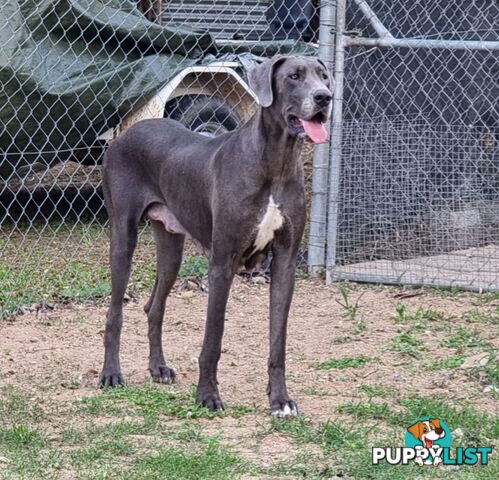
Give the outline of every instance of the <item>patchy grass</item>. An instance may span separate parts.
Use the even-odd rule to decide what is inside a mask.
[[[387,398],[393,397],[396,393],[396,389],[392,387],[388,387],[380,385],[362,385],[358,389],[365,394],[370,398],[376,397]]]
[[[464,404],[457,407],[441,400],[425,397],[411,397],[397,399],[398,409],[394,410],[388,403],[378,403],[371,400],[367,402],[349,402],[338,407],[339,412],[351,415],[358,420],[380,420],[394,426],[409,424],[420,417],[431,416],[444,419],[451,429],[461,428],[464,433],[464,443],[477,444],[490,442],[499,438],[499,417],[478,412],[468,405]]]
[[[469,323],[477,323],[493,325],[499,325],[499,308],[497,307],[491,309],[478,309],[478,308],[470,310],[464,313],[463,318]]]
[[[301,392],[305,395],[319,397],[325,397],[329,395],[329,391],[326,389],[315,386],[311,386],[304,388]]]
[[[110,281],[105,267],[92,265],[87,266],[75,261],[67,263],[60,269],[41,272],[38,264],[18,270],[14,267],[0,264],[0,320],[16,313],[24,306],[29,306],[36,303],[51,303],[57,301],[65,301],[69,299],[79,301],[104,297],[110,293]]]
[[[304,452],[267,465],[258,464],[243,457],[235,448],[224,445],[225,431],[207,436],[203,427],[210,416],[185,416],[181,407],[189,404],[192,392],[181,392],[172,399],[167,392],[165,401],[159,398],[154,385],[105,391],[95,396],[115,404],[122,416],[108,417],[108,408],[87,412],[84,401],[76,403],[71,409],[63,411],[39,398],[30,397],[10,389],[2,389],[0,412],[11,411],[12,417],[0,417],[0,445],[5,478],[59,478],[63,472],[71,478],[105,479],[161,479],[165,477],[184,480],[256,478],[261,479],[299,478],[318,479],[341,477],[361,479],[376,479],[435,478],[414,466],[394,467],[384,464],[373,466],[371,460],[371,446],[392,446],[402,440],[405,427],[418,417],[429,415],[444,419],[452,431],[460,427],[464,436],[455,440],[455,445],[496,445],[499,437],[499,420],[494,416],[478,412],[466,404],[457,406],[437,399],[424,397],[394,397],[392,387],[362,385],[359,390],[371,397],[391,397],[393,405],[372,400],[346,403],[338,407],[338,412],[352,419],[332,419],[316,422],[303,416],[287,420],[269,419],[269,426],[259,434],[262,438],[275,433],[286,436]],[[498,470],[494,456],[489,467],[477,468],[458,467],[454,471],[462,478],[492,479]],[[320,450],[305,454],[311,444]],[[183,423],[169,425],[170,418]],[[28,421],[22,424],[16,422],[23,416]],[[59,421],[52,422],[55,414]],[[125,408],[130,403],[133,409]]]
[[[285,421],[273,419],[272,423],[272,427],[274,431],[287,433],[296,441],[300,443],[312,442],[327,450],[342,448],[350,448],[348,449],[360,448],[363,443],[363,436],[365,433],[362,429],[350,424],[346,424],[336,421],[329,420],[325,422],[321,422],[316,426],[309,420],[302,417],[298,417]]]
[[[19,313],[23,307],[60,302],[93,300],[108,296],[110,292],[110,278],[108,266],[109,244],[107,227],[97,223],[87,224],[78,223],[74,225],[46,225],[40,232],[36,225],[24,232],[13,232],[10,236],[0,237],[0,248],[1,256],[10,259],[8,263],[0,263],[0,321]],[[155,248],[151,233],[148,227],[144,225],[139,237],[139,241],[135,252],[129,289],[134,295],[151,289],[155,279]],[[207,260],[203,257],[190,254],[191,250],[188,246],[179,275],[183,277],[201,277],[207,274]]]
[[[339,369],[354,368],[358,368],[363,366],[374,360],[369,357],[361,355],[356,357],[346,357],[338,359],[332,359],[321,362],[315,365],[315,368],[320,370]]]
[[[432,371],[444,369],[450,369],[450,370],[458,368],[463,364],[466,358],[465,356],[459,354],[455,354],[444,358],[435,360],[429,363],[426,367],[427,370]]]
[[[366,330],[367,328],[364,318],[360,310],[361,306],[360,301],[363,295],[362,292],[353,302],[350,297],[350,293],[347,284],[340,283],[339,286],[340,299],[336,301],[340,306],[342,311],[341,313],[342,317],[349,320],[353,326],[353,333],[357,334]]]
[[[153,416],[164,415],[181,419],[212,418],[221,415],[195,404],[195,386],[187,390],[167,390],[151,383],[147,383],[141,386],[105,389],[98,395],[82,399],[79,407],[87,413],[98,415],[102,413],[125,415],[129,413],[135,413],[145,418],[149,418]],[[223,414],[237,418],[253,411],[252,407],[237,404],[233,405],[228,404]]]
[[[168,479],[177,480],[191,480],[233,479],[248,471],[248,465],[241,458],[222,446],[216,440],[210,440],[206,446],[200,452],[189,452],[174,448],[162,449],[154,454],[141,456],[134,464],[130,470],[123,475],[122,479],[137,480],[164,480],[167,473]]]
[[[207,275],[208,271],[208,261],[205,257],[197,256],[188,256],[183,259],[182,265],[179,271],[179,277],[202,277]]]
[[[192,392],[174,394],[170,392],[163,392],[148,385],[143,387],[115,389],[101,392],[88,401],[81,400],[64,412],[58,411],[56,405],[46,403],[40,398],[32,398],[11,389],[2,389],[0,397],[0,413],[10,412],[0,418],[0,458],[6,478],[58,478],[55,472],[62,469],[79,473],[70,477],[135,479],[164,478],[166,470],[169,478],[188,479],[235,478],[241,473],[248,470],[248,465],[240,456],[221,445],[217,436],[203,434],[201,425],[196,420],[213,418],[214,414],[200,407],[192,408]],[[166,417],[184,420],[185,424],[173,429],[160,425]],[[192,444],[188,449],[161,445],[162,439]],[[237,418],[249,412],[249,407],[236,406],[231,410]],[[64,422],[53,423],[53,415],[63,415]],[[146,453],[149,449],[143,449],[149,444],[153,446],[151,453]],[[109,411],[115,411],[120,413],[110,418]],[[101,421],[107,417],[114,420],[110,423]],[[18,419],[23,417],[26,423],[17,423]],[[110,402],[115,409],[106,408]],[[46,435],[47,426],[51,433]],[[93,407],[88,410],[89,401]],[[43,415],[40,409],[43,403]],[[127,408],[130,403],[134,408]]]
[[[459,326],[447,339],[442,342],[442,346],[458,349],[459,348],[467,348],[480,347],[484,345],[484,342],[481,335],[481,332],[475,329],[475,330],[467,329],[469,328]]]
[[[396,304],[396,312],[393,317],[395,322],[398,324],[409,326],[409,332],[417,332],[425,330],[429,327],[429,323],[433,322],[436,325],[432,325],[433,330],[438,325],[439,329],[441,327],[436,323],[445,320],[445,316],[442,312],[430,307],[419,307],[412,312],[407,305],[402,303]]]
[[[352,416],[357,420],[375,419],[387,421],[394,415],[388,403],[378,403],[371,400],[366,403],[362,402],[352,402],[341,405],[338,408],[338,412],[348,414]],[[389,423],[397,423],[393,421]]]
[[[43,444],[43,439],[41,433],[25,424],[16,424],[8,428],[0,430],[0,445],[3,445],[7,449],[11,450],[28,449],[39,449]]]
[[[463,431],[463,437],[453,443],[460,445],[496,445],[498,436],[498,422],[496,417],[478,413],[466,405],[458,407],[430,398],[420,397],[416,398],[399,398],[395,410],[386,403],[366,402],[348,403],[337,408],[340,413],[351,416],[353,420],[331,421],[321,422],[316,426],[308,419],[298,418],[285,422],[274,420],[272,425],[274,430],[290,436],[296,442],[301,445],[309,443],[320,446],[326,455],[333,455],[334,461],[322,470],[323,477],[319,476],[314,472],[313,478],[333,478],[343,477],[359,479],[391,479],[402,480],[408,478],[445,478],[446,473],[438,471],[423,470],[412,464],[403,467],[384,464],[372,465],[371,446],[402,446],[404,429],[419,417],[430,415],[444,419],[452,430],[459,428]],[[498,462],[491,457],[491,465],[482,468],[454,467],[455,478],[493,479],[498,471]],[[287,464],[288,471],[293,471],[293,465]],[[480,428],[486,422],[488,427]]]
[[[494,302],[499,300],[499,292],[485,292],[487,293],[478,294],[476,295],[476,299],[477,303],[482,304],[486,304]]]
[[[496,392],[499,390],[499,354],[498,350],[492,349],[485,365],[477,368],[474,373],[483,373],[483,377],[482,382],[490,385],[495,388]]]
[[[74,343],[53,335],[57,328],[43,325],[34,314],[19,319],[18,325],[2,324],[7,329],[26,327],[29,336],[35,330],[40,338],[13,352],[3,348],[0,384],[13,383],[17,388],[0,388],[0,478],[138,479],[173,478],[212,479],[384,479],[429,478],[490,479],[499,478],[499,463],[493,454],[490,466],[482,468],[428,469],[371,464],[371,446],[402,446],[405,427],[422,415],[440,416],[453,430],[461,429],[453,444],[464,446],[491,445],[498,450],[499,426],[493,411],[494,391],[483,388],[499,383],[497,353],[487,342],[498,322],[497,295],[426,291],[394,309],[392,300],[401,292],[400,288],[341,285],[340,293],[312,280],[299,284],[291,318],[311,333],[297,340],[291,333],[289,376],[290,395],[296,395],[303,416],[287,421],[271,419],[266,408],[262,373],[252,369],[267,354],[260,347],[260,336],[255,344],[245,334],[265,335],[259,328],[266,323],[268,291],[258,286],[239,285],[234,294],[238,315],[229,315],[226,363],[234,361],[234,370],[226,369],[221,383],[226,396],[243,402],[228,404],[226,413],[214,414],[196,405],[191,385],[197,373],[185,368],[191,355],[169,343],[171,357],[179,366],[180,385],[164,386],[142,382],[139,371],[128,388],[95,392],[81,384],[70,390],[60,384],[59,366],[49,348],[70,349]],[[102,228],[87,229],[80,227],[44,232],[40,241],[38,232],[17,235],[12,246],[0,243],[12,261],[0,267],[0,302],[4,318],[24,305],[99,298],[109,291],[107,268],[107,238]],[[197,318],[191,321],[186,312],[204,310],[205,297],[194,295],[184,299],[176,295],[170,300],[177,310],[167,310],[167,320],[180,311],[181,326],[166,322],[168,340],[185,328],[190,347],[199,343],[195,333],[202,327]],[[147,230],[138,246],[129,291],[133,294],[150,288],[154,279],[154,246]],[[54,316],[68,338],[76,338],[72,329],[81,311],[67,307],[40,312],[40,316]],[[126,334],[145,329],[141,299],[127,304]],[[204,276],[207,265],[203,258],[185,256],[180,276]],[[78,333],[100,341],[101,322],[85,311],[86,321],[78,326]],[[428,381],[427,396],[441,369],[446,383],[431,396],[409,397],[407,392]],[[459,367],[466,358],[490,350],[486,363],[465,371]],[[411,361],[396,361],[399,355],[382,355],[385,348],[407,357]],[[424,348],[423,339],[452,350]],[[251,347],[242,346],[233,335],[235,328]],[[366,367],[367,374],[360,382],[357,368]],[[28,379],[30,365],[39,374]],[[400,328],[396,336],[392,335],[394,321]],[[410,368],[414,381],[402,370]],[[44,342],[43,337],[56,338],[52,343]],[[30,271],[23,270],[22,265],[34,265]],[[364,334],[367,325],[374,335]],[[233,379],[240,382],[231,390]],[[134,348],[130,340],[126,352]]]
[[[465,403],[457,406],[439,399],[424,397],[403,398],[399,402],[401,406],[405,407],[406,411],[403,417],[405,421],[410,421],[424,416],[429,415],[444,419],[448,426],[452,429],[461,428],[463,433],[462,445],[484,445],[497,440],[499,437],[499,417],[495,415],[491,415],[477,412],[474,408]]]
[[[455,298],[466,291],[462,288],[453,286],[455,287],[433,287],[425,288],[425,290],[444,298]]]
[[[410,333],[404,332],[396,336],[392,339],[391,344],[388,350],[394,352],[417,359],[421,359],[421,354],[425,349],[422,341]]]

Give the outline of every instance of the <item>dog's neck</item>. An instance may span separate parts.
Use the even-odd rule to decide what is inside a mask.
[[[285,181],[296,177],[301,171],[300,158],[303,145],[303,141],[293,136],[289,133],[287,125],[284,121],[281,114],[271,107],[267,108],[260,107],[250,122],[252,128],[257,130],[256,134],[260,138],[261,156],[258,156],[264,164],[264,168],[269,180],[281,180]]]

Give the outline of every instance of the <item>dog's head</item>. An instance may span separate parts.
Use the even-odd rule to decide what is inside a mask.
[[[315,58],[298,56],[276,56],[251,69],[248,73],[249,84],[258,97],[261,107],[272,110],[273,118],[287,128],[290,135],[303,139],[308,138],[315,143],[325,143],[327,139],[327,132],[324,125],[330,116],[332,95],[331,90],[331,79],[325,64],[320,60]]]
[[[425,448],[429,448],[432,446],[433,442],[445,436],[445,432],[441,426],[439,420],[435,418],[424,421],[419,421],[412,425],[407,429],[414,437],[422,442]]]

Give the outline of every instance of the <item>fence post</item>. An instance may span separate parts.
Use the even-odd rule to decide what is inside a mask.
[[[316,276],[324,272],[325,262],[326,230],[327,215],[329,148],[329,144],[323,144],[316,147],[313,156],[312,185],[312,191],[309,238],[308,243],[308,268],[310,276]],[[334,36],[333,32],[336,14],[336,0],[321,0],[320,7],[319,47],[318,54],[331,72],[333,68],[334,58]],[[330,123],[326,128],[330,131]]]
[[[333,282],[333,270],[336,263],[337,229],[338,231],[338,209],[342,152],[342,127],[344,72],[344,61],[345,45],[343,35],[345,27],[346,5],[346,0],[337,0],[336,13],[336,24],[335,57],[334,67],[335,87],[333,97],[332,123],[330,152],[329,181],[329,197],[327,231],[326,272],[326,284]]]

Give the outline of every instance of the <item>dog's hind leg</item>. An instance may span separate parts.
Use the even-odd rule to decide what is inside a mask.
[[[162,328],[164,316],[166,299],[174,283],[181,264],[185,235],[168,233],[161,222],[151,221],[157,249],[157,270],[155,283],[151,297],[144,309],[148,315],[148,333],[150,349],[149,364],[149,370],[154,381],[160,383],[172,383],[175,378],[175,371],[166,365],[162,347]]]
[[[124,385],[124,380],[121,372],[119,355],[120,345],[120,340],[123,318],[123,299],[127,286],[130,274],[133,253],[137,242],[138,226],[140,215],[132,215],[128,216],[122,215],[111,215],[111,237],[110,260],[112,286],[111,303],[107,314],[104,340],[105,350],[104,366],[99,379],[99,385],[103,387],[112,387]]]

